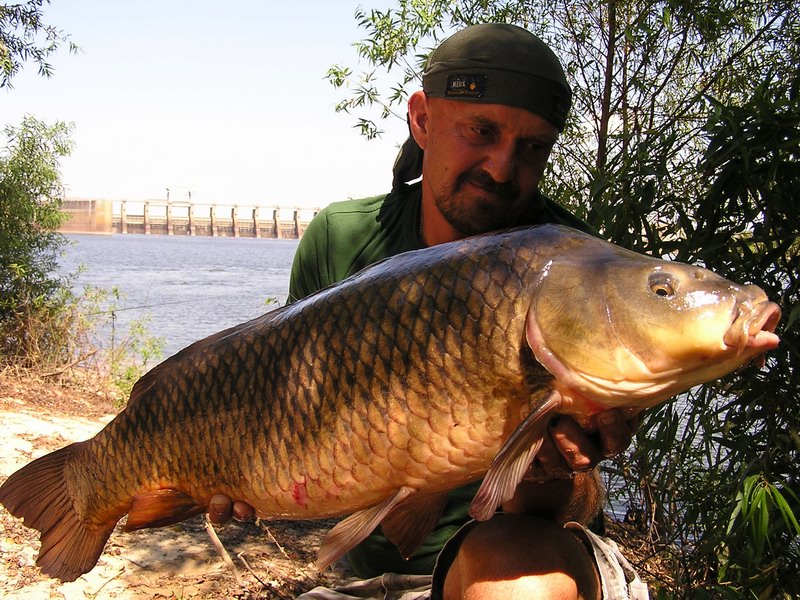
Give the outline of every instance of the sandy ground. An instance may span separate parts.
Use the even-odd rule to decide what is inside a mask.
[[[72,583],[62,583],[42,575],[35,564],[39,546],[38,532],[25,527],[0,506],[0,598],[33,600],[44,598],[69,599],[102,598],[134,599],[143,598],[289,598],[329,580],[314,569],[313,562],[320,542],[331,523],[300,523],[284,522],[233,524],[215,528],[219,538],[233,562],[240,581],[218,552],[205,529],[204,517],[198,517],[175,526],[124,534],[119,527],[112,535],[96,567]],[[0,482],[17,469],[35,458],[72,442],[89,438],[111,419],[115,410],[101,395],[87,397],[86,392],[0,374]]]

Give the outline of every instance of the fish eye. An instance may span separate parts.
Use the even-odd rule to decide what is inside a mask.
[[[668,274],[659,272],[651,274],[648,281],[649,286],[651,291],[658,296],[667,298],[673,296],[675,292],[671,279]]]

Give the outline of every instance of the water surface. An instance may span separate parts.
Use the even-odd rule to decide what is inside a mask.
[[[64,272],[75,272],[81,264],[86,270],[78,275],[77,285],[87,284],[109,290],[116,285],[126,297],[117,303],[117,332],[126,331],[130,321],[149,315],[148,331],[151,335],[165,338],[164,356],[169,356],[195,341],[226,328],[251,319],[285,302],[288,292],[289,273],[298,240],[173,236],[122,234],[103,236],[70,234],[66,237],[72,242],[61,261]],[[265,304],[270,298],[278,303]]]

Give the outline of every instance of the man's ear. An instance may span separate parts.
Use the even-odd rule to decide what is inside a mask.
[[[425,150],[428,135],[427,128],[428,122],[429,100],[423,91],[417,91],[409,98],[408,107],[408,117],[410,132],[413,137],[422,150]]]

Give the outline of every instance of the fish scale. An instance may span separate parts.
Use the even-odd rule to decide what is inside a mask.
[[[128,407],[93,438],[45,455],[11,476],[0,488],[0,503],[43,533],[38,563],[46,574],[70,581],[93,567],[117,521],[128,513],[127,530],[176,522],[204,511],[217,492],[251,504],[262,518],[317,518],[351,514],[330,531],[319,554],[321,568],[362,540],[379,523],[404,554],[412,552],[435,522],[448,490],[485,476],[470,512],[483,520],[513,493],[543,439],[549,415],[559,411],[586,422],[610,400],[585,382],[605,382],[612,391],[632,384],[625,373],[595,371],[590,350],[576,366],[569,362],[576,343],[604,348],[613,339],[602,322],[582,323],[586,315],[611,314],[609,305],[587,311],[587,303],[602,299],[616,264],[623,265],[630,288],[607,297],[635,297],[635,310],[650,310],[657,320],[686,319],[691,311],[650,295],[649,274],[671,270],[676,284],[688,267],[649,259],[563,227],[544,226],[472,238],[390,258],[312,296],[195,343],[153,369],[135,384]],[[693,329],[723,366],[702,366],[698,377],[688,359],[677,357],[682,372],[648,396],[649,382],[632,382],[642,387],[636,408],[651,405],[706,378],[724,374],[778,343],[772,332],[781,312],[758,290],[737,288],[719,299],[712,325]],[[679,343],[648,339],[647,353],[664,346],[675,352]],[[750,336],[736,341],[737,355],[720,346],[723,337]],[[727,311],[736,315],[737,328],[724,320]],[[636,340],[628,339],[623,351],[636,347]]]

